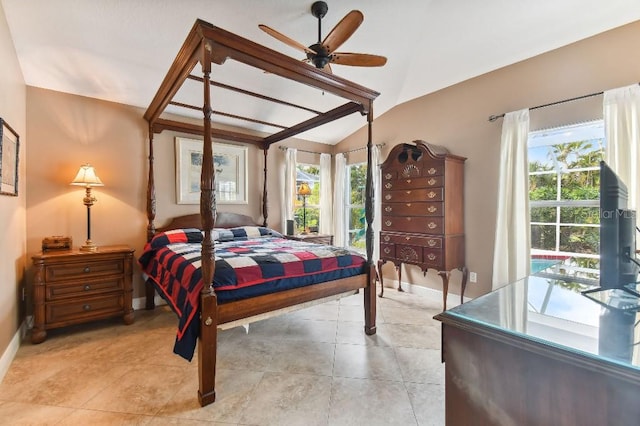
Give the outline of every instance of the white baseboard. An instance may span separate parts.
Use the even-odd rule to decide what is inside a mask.
[[[132,301],[132,306],[134,310],[142,310],[146,308],[146,298],[144,297],[137,297],[139,298],[134,298]],[[156,294],[154,298],[154,300],[155,306],[166,305],[166,301],[163,298]]]
[[[27,321],[25,320],[21,325],[10,342],[8,346],[0,358],[0,383],[3,380],[10,367],[11,364],[15,357],[20,346],[22,340],[26,334],[28,329],[27,326]]]
[[[421,296],[427,297],[438,301],[442,301],[442,291],[424,286],[416,285],[402,281],[402,289],[407,293],[415,294]],[[460,304],[460,295],[449,293],[447,296],[447,309],[451,308]],[[397,289],[398,285],[398,280],[385,280],[385,283],[389,283],[391,285],[385,285],[385,291],[389,290]],[[472,299],[464,297],[464,302],[466,302]]]

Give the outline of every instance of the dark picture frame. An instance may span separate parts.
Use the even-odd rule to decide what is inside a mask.
[[[7,122],[0,118],[0,195],[18,196],[18,191],[19,144],[19,135]]]

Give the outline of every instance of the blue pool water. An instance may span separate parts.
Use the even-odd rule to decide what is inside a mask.
[[[563,262],[559,259],[531,259],[531,275],[546,269],[554,265]]]

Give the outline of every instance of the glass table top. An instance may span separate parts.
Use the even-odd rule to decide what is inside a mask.
[[[620,290],[610,290],[584,295],[580,292],[592,287],[580,282],[539,276],[531,276],[439,314],[442,318],[451,317],[495,329],[524,338],[585,355],[640,370],[640,313],[640,299]]]

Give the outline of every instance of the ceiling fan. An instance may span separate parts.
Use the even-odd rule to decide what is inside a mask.
[[[318,19],[318,42],[308,47],[261,23],[259,28],[280,41],[292,47],[305,52],[307,56],[304,60],[311,63],[317,68],[331,73],[330,64],[370,67],[384,66],[388,58],[382,56],[357,53],[344,53],[335,51],[352,35],[364,20],[364,15],[359,10],[352,10],[328,33],[324,40],[321,40],[321,23],[328,10],[328,4],[323,1],[315,1],[311,7],[311,14]]]

